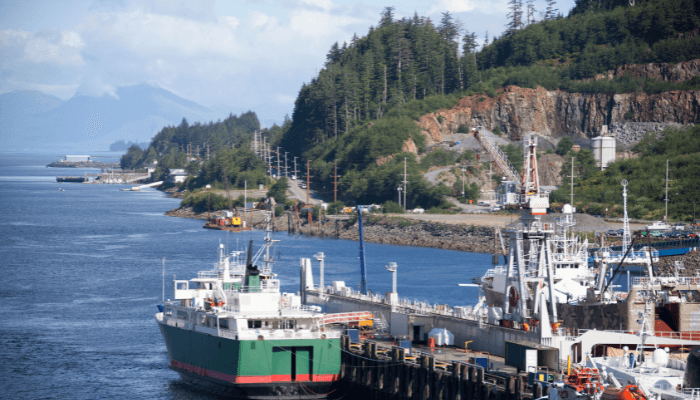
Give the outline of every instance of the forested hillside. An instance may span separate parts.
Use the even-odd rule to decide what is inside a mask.
[[[623,77],[608,81],[583,82],[579,81],[624,64],[654,62],[673,62],[700,58],[700,18],[700,0],[641,0],[633,7],[626,1],[604,2],[581,0],[567,17],[560,17],[550,8],[541,22],[522,17],[523,3],[515,0],[503,35],[482,46],[476,42],[476,34],[448,13],[443,13],[439,22],[419,16],[397,19],[389,6],[381,13],[378,24],[362,37],[355,35],[349,43],[335,44],[328,53],[324,67],[309,83],[303,85],[297,98],[291,123],[285,127],[280,145],[286,150],[311,160],[314,179],[319,189],[331,197],[335,159],[340,171],[339,197],[347,202],[370,203],[395,199],[404,157],[408,158],[408,171],[414,171],[408,186],[409,207],[438,205],[443,194],[455,194],[451,188],[431,188],[422,179],[419,165],[409,150],[420,153],[424,150],[421,134],[415,127],[414,120],[428,112],[454,106],[461,97],[478,93],[494,97],[498,88],[507,85],[576,91],[653,91],[699,88],[700,80],[679,84]]]
[[[237,116],[232,114],[223,121],[205,124],[196,123],[191,126],[184,118],[180,125],[165,127],[153,138],[147,150],[142,150],[136,145],[131,146],[121,160],[121,166],[126,169],[139,168],[158,159],[158,167],[154,175],[154,180],[165,180],[170,169],[186,169],[193,175],[198,175],[197,179],[191,178],[187,180],[185,186],[191,190],[202,187],[207,184],[212,184],[216,187],[223,187],[225,169],[227,178],[233,187],[243,187],[245,181],[252,185],[265,182],[265,165],[249,148],[255,130],[260,130],[260,123],[255,113],[250,111]],[[275,126],[271,129],[272,133],[279,131],[279,127]]]
[[[613,216],[622,216],[622,179],[628,180],[628,213],[631,218],[662,219],[665,212],[665,180],[667,159],[669,168],[668,215],[670,219],[691,221],[695,216],[695,204],[700,195],[700,126],[680,130],[668,129],[661,138],[649,133],[634,149],[641,153],[641,157],[616,161],[603,172],[597,170],[590,154],[586,155],[570,153],[566,156],[569,161],[575,155],[574,164],[576,168],[574,173],[577,177],[574,182],[575,204],[580,210],[593,214]],[[570,184],[567,182],[551,194],[551,201],[560,203],[569,202]],[[562,174],[568,174],[571,167],[570,161],[563,166]]]

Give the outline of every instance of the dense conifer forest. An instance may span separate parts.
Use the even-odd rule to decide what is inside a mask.
[[[598,81],[584,79],[625,64],[657,62],[676,62],[700,58],[700,0],[636,0],[634,7],[626,0],[601,1],[580,0],[566,17],[557,12],[555,1],[550,1],[540,20],[531,3],[513,0],[509,14],[504,19],[505,31],[498,37],[487,38],[485,43],[477,43],[477,33],[446,11],[437,21],[415,14],[411,17],[397,18],[392,7],[386,7],[379,16],[377,23],[363,36],[354,35],[348,42],[334,44],[327,53],[325,65],[309,82],[302,85],[295,102],[292,118],[265,131],[264,135],[274,146],[310,162],[313,188],[332,200],[336,164],[339,174],[338,198],[348,204],[384,203],[396,199],[406,161],[408,207],[449,207],[443,196],[459,194],[457,188],[427,184],[422,175],[433,163],[419,160],[403,146],[412,141],[421,154],[425,149],[424,139],[415,121],[426,113],[454,106],[462,96],[477,94],[494,97],[501,86],[513,85],[582,92],[614,92],[688,90],[700,88],[700,77],[679,84],[627,77]],[[122,160],[123,167],[139,167],[156,155],[163,172],[168,168],[189,168],[200,177],[188,180],[187,187],[192,189],[211,182],[221,184],[225,165],[230,183],[239,186],[242,180],[264,182],[264,166],[254,161],[249,149],[253,131],[260,128],[256,115],[250,112],[215,123],[188,125],[185,120],[180,126],[164,128],[145,151],[132,147]],[[201,166],[186,163],[189,142],[207,144],[216,157]],[[591,185],[589,179],[614,174],[607,184],[631,171],[629,162],[626,168],[615,166],[603,175],[591,172],[579,177],[576,185]],[[619,200],[612,194],[615,190],[590,190],[580,199],[603,204]],[[647,191],[644,209],[650,214],[658,209],[658,197]],[[204,148],[199,148],[198,157],[205,157]],[[690,130],[687,135],[698,135],[698,130]],[[686,207],[678,213],[688,216]],[[449,163],[459,162],[456,156]]]

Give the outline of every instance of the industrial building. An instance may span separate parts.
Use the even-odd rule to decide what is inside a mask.
[[[603,125],[600,136],[592,139],[592,148],[596,162],[596,166],[603,170],[607,168],[608,164],[615,161],[616,157],[616,139],[608,135],[607,125]]]

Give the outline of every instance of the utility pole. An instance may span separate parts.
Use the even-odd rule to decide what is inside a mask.
[[[337,202],[337,177],[338,179],[337,170],[337,158],[334,162],[334,177],[333,175],[334,181],[334,202]]]
[[[243,218],[244,228],[248,227],[247,226],[246,219],[246,215],[247,195],[247,181],[244,181],[244,195],[243,214]]]
[[[287,156],[288,152],[285,151],[285,167],[284,165],[285,171],[285,177],[288,177],[287,170],[288,172],[287,160]]]
[[[404,208],[406,211],[407,207],[406,209],[407,202],[406,204],[407,185],[408,181],[407,180],[407,159],[405,156],[404,161],[404,179],[403,184],[404,184],[403,188],[404,202]]]
[[[281,163],[280,156],[280,148],[281,147],[277,146],[277,171],[278,175],[282,175],[280,173],[280,161]]]
[[[464,166],[463,165],[461,169],[462,173],[462,183],[463,181],[462,189],[462,196],[464,199],[465,195],[465,172],[466,170]]]
[[[211,160],[210,159],[210,147],[208,143],[207,145],[207,161]]]
[[[573,206],[574,208],[574,194],[573,190],[574,184],[573,186],[574,174],[574,163],[575,157],[572,157],[571,166],[571,174],[569,177],[571,178],[571,182],[570,184],[571,188],[571,192],[570,194],[571,200],[570,200],[572,208]]]
[[[294,172],[293,177],[294,175],[297,179],[298,177],[297,163],[296,161],[298,157],[296,155],[294,158]]]
[[[666,166],[666,170],[665,189],[665,213],[664,222],[668,223],[668,183],[671,181],[668,179],[669,165],[669,161],[667,158]]]
[[[307,182],[306,188],[307,190],[307,204],[310,204],[310,160],[307,160],[307,176],[306,174]]]

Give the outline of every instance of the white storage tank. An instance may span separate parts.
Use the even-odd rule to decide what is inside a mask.
[[[614,162],[616,157],[616,143],[614,138],[607,135],[607,125],[604,125],[601,130],[601,136],[592,139],[592,147],[597,166],[602,170],[606,169],[609,163]]]

